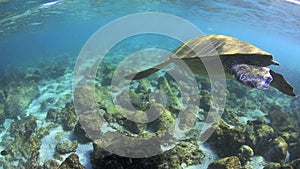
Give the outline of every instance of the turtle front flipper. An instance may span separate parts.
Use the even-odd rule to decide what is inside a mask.
[[[228,71],[235,76],[238,81],[249,87],[265,90],[269,88],[271,81],[272,83],[273,78],[270,73],[269,71],[270,69],[269,68],[252,65],[244,64],[234,64],[229,67]]]
[[[271,83],[271,87],[272,86],[282,92],[290,96],[296,96],[294,92],[294,90],[292,86],[287,82],[283,76],[284,75],[282,75],[271,70],[270,71],[271,76],[272,74],[273,80]]]
[[[171,59],[168,60],[160,64],[148,69],[142,71],[137,73],[130,74],[126,76],[125,75],[125,79],[132,80],[138,80],[146,77],[158,71],[167,65],[171,62]]]

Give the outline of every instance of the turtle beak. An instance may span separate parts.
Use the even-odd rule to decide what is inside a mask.
[[[277,65],[279,66],[279,62],[276,61],[272,59],[272,61],[271,59],[272,64]]]

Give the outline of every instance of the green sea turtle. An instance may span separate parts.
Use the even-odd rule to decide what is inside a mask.
[[[270,65],[279,65],[279,63],[273,60],[273,56],[270,54],[250,44],[229,36],[219,35],[207,35],[192,39],[184,43],[175,50],[174,54],[167,61],[148,69],[135,74],[128,75],[124,78],[135,80],[143,78],[154,73],[171,63],[176,63],[176,60],[180,59],[186,63],[186,64],[194,74],[203,74],[206,70],[202,60],[209,60],[220,59],[227,77],[235,79],[247,86],[264,90],[268,89],[270,85],[284,93],[291,96],[295,96],[293,88],[285,79],[282,75],[266,67]]]

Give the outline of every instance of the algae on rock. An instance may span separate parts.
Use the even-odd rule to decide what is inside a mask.
[[[163,169],[167,168],[182,169],[187,166],[200,164],[201,160],[205,157],[204,153],[200,150],[196,141],[190,141],[188,142],[182,142],[178,144],[173,148],[167,151],[161,153],[161,154],[146,158],[134,158],[122,157],[108,152],[103,149],[95,144],[94,145],[94,150],[91,157],[92,165],[96,168],[144,168]]]
[[[38,95],[39,91],[37,84],[38,83],[33,82],[29,82],[18,86],[17,87],[13,86],[9,86],[5,89],[7,94],[6,94],[4,106],[5,105],[4,111],[5,109],[5,117],[8,118],[13,119],[17,119],[17,116],[25,116],[25,110],[36,96]]]
[[[266,153],[265,151],[264,157],[269,161],[276,162],[280,162],[278,163],[284,164],[285,161],[287,156],[288,150],[288,145],[283,138],[279,136],[280,137],[275,138],[270,144],[268,149]]]
[[[225,157],[235,155],[238,153],[240,147],[244,145],[245,143],[245,134],[242,128],[238,127],[230,128],[230,126],[226,124],[225,124],[223,120],[222,119],[216,127],[215,131],[211,137],[207,140],[210,145],[216,150],[217,154],[221,157]]]
[[[72,154],[68,156],[65,160],[57,169],[85,169],[85,167],[80,163],[78,155],[74,154]]]
[[[75,152],[78,146],[78,142],[76,140],[72,142],[73,141],[66,140],[59,142],[56,146],[56,152],[60,154],[66,154],[71,152]]]
[[[239,158],[236,156],[232,156],[228,157],[222,158],[212,163],[208,166],[208,169],[240,169],[242,168]]]

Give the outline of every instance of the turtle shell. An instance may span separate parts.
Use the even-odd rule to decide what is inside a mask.
[[[184,43],[179,47],[175,51],[173,57],[184,59],[193,59],[197,58],[198,59],[204,57],[219,57],[223,64],[230,63],[244,63],[252,65],[263,66],[268,66],[272,64],[279,65],[276,61],[273,60],[273,56],[269,53],[262,50],[250,44],[237,39],[232,37],[221,35],[208,35],[192,39]]]

